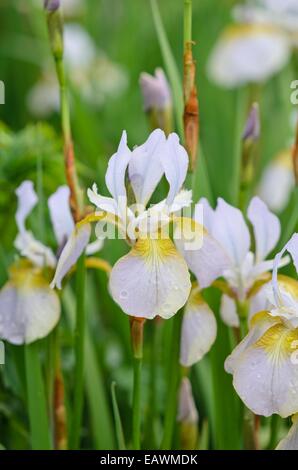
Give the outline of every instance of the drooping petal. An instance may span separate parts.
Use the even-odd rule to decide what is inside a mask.
[[[298,370],[297,366],[298,334],[298,330],[291,330],[281,323],[272,326],[255,342],[245,349],[234,364],[233,384],[238,394],[248,408],[258,415],[269,416],[273,414],[278,414],[283,417],[289,416],[295,413],[298,408]]]
[[[253,226],[256,245],[256,262],[258,263],[264,260],[277,244],[280,236],[280,223],[277,216],[268,210],[268,208],[264,202],[258,197],[254,197],[251,201],[248,208],[248,218]]]
[[[49,286],[47,282],[42,276],[40,271],[33,267],[24,269],[24,268],[17,269],[11,280],[6,284],[0,292],[0,338],[4,339],[13,344],[20,344],[29,343],[47,336],[57,323],[59,319],[61,310],[60,303],[58,296]]]
[[[131,152],[127,145],[127,136],[124,130],[118,147],[117,153],[113,154],[109,161],[107,170],[105,178],[106,185],[110,193],[117,202],[121,201],[121,199],[126,200],[125,175],[128,164],[131,157]]]
[[[179,138],[177,134],[173,133],[169,135],[167,140],[164,153],[162,159],[162,164],[164,169],[165,175],[170,187],[169,192],[167,198],[167,203],[169,207],[173,202],[175,197],[181,189],[186,177],[188,166],[188,162],[189,162],[187,153],[183,146],[179,142]]]
[[[57,241],[59,246],[69,237],[74,227],[74,224],[70,208],[69,201],[70,191],[68,186],[61,186],[48,198],[48,204],[51,220],[55,235]]]
[[[16,194],[18,199],[18,205],[16,215],[16,221],[18,228],[19,232],[22,233],[26,231],[25,224],[26,219],[33,209],[38,202],[38,198],[36,193],[34,189],[33,182],[26,179],[16,190]]]
[[[113,298],[119,304],[123,311],[129,315],[151,319],[158,315],[164,318],[169,318],[177,312],[186,302],[188,298],[191,286],[189,273],[185,261],[177,251],[174,245],[170,239],[163,239],[155,240],[146,238],[138,240],[130,252],[119,260],[113,267],[110,277],[110,290]]]
[[[203,299],[199,292],[199,287],[194,287],[191,292],[190,297],[186,305],[183,318],[181,335],[180,356],[180,364],[186,367],[189,367],[201,360],[204,355],[210,350],[216,338],[217,328],[216,320],[214,315],[207,303]]]
[[[137,147],[133,150],[128,169],[129,173],[129,178],[136,198],[136,202],[145,207],[150,199],[156,187],[163,176],[164,170],[161,161],[162,156],[165,151],[166,138],[164,132],[159,129],[155,129],[150,135],[145,143]]]
[[[292,425],[287,435],[281,440],[276,448],[276,450],[298,450],[298,418],[297,414],[292,417]]]
[[[242,24],[240,25],[234,25],[226,29],[215,46],[210,56],[208,64],[208,73],[211,79],[219,85],[227,88],[231,88],[243,85],[248,83],[263,82],[283,68],[288,61],[290,56],[290,45],[286,35],[277,28],[273,28],[268,26]]]
[[[224,248],[233,262],[234,265],[239,266],[242,264],[246,257],[250,247],[250,234],[241,211],[225,202],[222,198],[219,198],[214,217],[212,228],[212,235]]]
[[[36,266],[41,267],[48,267],[55,268],[56,264],[56,258],[54,254],[51,249],[40,242],[41,241],[36,240],[31,231],[24,231],[19,233],[14,243],[14,245],[20,253],[20,254],[28,259],[33,262]]]
[[[235,300],[225,294],[223,294],[221,298],[220,313],[222,319],[226,325],[237,328],[240,326],[239,315],[238,317],[237,310]]]
[[[91,224],[85,224],[78,228],[76,227],[70,236],[59,258],[56,270],[55,275],[51,283],[52,288],[56,287],[61,290],[61,282],[65,276],[76,262],[88,244],[90,238],[91,232]]]

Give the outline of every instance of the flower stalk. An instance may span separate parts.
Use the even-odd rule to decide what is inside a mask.
[[[196,76],[196,65],[193,58],[192,49],[193,44],[192,37],[192,0],[184,0],[184,75],[183,82],[184,104],[184,112],[183,116],[185,145],[190,157],[189,169],[191,172],[195,170],[198,149],[199,135],[199,107],[197,95],[197,90],[195,82]]]
[[[141,447],[140,443],[141,427],[141,374],[142,370],[143,348],[143,334],[145,319],[141,318],[132,317],[130,325],[131,329],[131,337],[133,357],[133,399],[132,422],[132,434],[133,446],[134,450],[139,450]]]
[[[55,360],[55,365],[54,388],[54,398],[53,396],[54,404],[54,445],[56,450],[66,450],[68,445],[67,440],[67,420],[65,404],[65,394],[64,383],[61,366],[60,346],[58,337],[59,331],[55,331],[55,353],[56,351]]]
[[[67,92],[67,83],[63,59],[64,52],[63,39],[63,20],[59,2],[49,2],[45,1],[45,6],[50,45],[55,63],[57,76],[59,85],[61,114],[61,123],[63,135],[64,147],[65,169],[67,182],[70,189],[70,205],[74,219],[77,223],[83,215],[83,203],[82,192],[79,185],[75,162],[75,156],[71,130],[69,106]]]

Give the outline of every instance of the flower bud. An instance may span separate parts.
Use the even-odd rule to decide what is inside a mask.
[[[53,55],[55,60],[61,60],[63,56],[63,20],[61,11],[60,6],[60,0],[45,0],[44,7],[46,12],[49,37],[51,47]]]
[[[191,383],[187,377],[183,377],[181,383],[180,387],[179,396],[178,411],[177,420],[180,424],[180,430],[181,448],[190,450],[196,448],[198,439],[198,422],[199,418],[197,409],[193,397]]]
[[[140,76],[140,80],[139,80],[141,91],[143,98],[144,110],[148,113],[151,123],[152,128],[162,128],[166,133],[170,133],[172,129],[172,100],[170,87],[166,77],[162,69],[160,68],[155,70],[155,76],[144,72]]]
[[[258,103],[253,103],[248,117],[246,123],[245,128],[243,132],[242,138],[245,142],[247,140],[256,141],[259,139],[260,135],[260,120],[259,107]]]
[[[48,11],[56,11],[60,6],[60,0],[45,0],[44,3],[44,8]]]

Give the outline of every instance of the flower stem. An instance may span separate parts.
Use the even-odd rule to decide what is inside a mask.
[[[196,77],[196,67],[195,62],[193,59],[192,48],[193,44],[192,39],[192,0],[184,0],[184,74],[183,81],[184,103],[184,113],[183,117],[184,125],[184,131],[185,145],[190,157],[189,168],[191,172],[195,169],[198,151],[199,133],[199,107],[197,95],[197,90],[195,81]]]
[[[167,404],[165,413],[164,432],[161,447],[162,450],[167,450],[171,449],[173,435],[177,411],[177,398],[181,369],[179,365],[180,337],[182,317],[182,313],[178,312],[173,319],[171,342],[169,348],[170,353],[169,356],[168,382],[167,399]]]
[[[133,317],[131,321],[131,335],[133,355],[133,399],[132,422],[132,434],[133,446],[134,450],[139,450],[141,447],[140,443],[141,423],[141,374],[142,370],[143,348],[143,332],[144,324],[145,320],[141,318],[137,318]]]
[[[31,439],[31,445],[33,450],[51,450],[51,442],[46,400],[39,353],[39,342],[35,342],[25,346],[25,360],[27,384],[27,395],[29,415]]]
[[[55,350],[55,364],[54,387],[54,401],[53,399],[54,407],[54,439],[55,449],[60,450],[67,450],[67,424],[65,402],[65,394],[64,383],[61,366],[61,358],[59,338],[59,327],[58,325],[54,333],[55,337],[55,342],[54,346]]]
[[[74,407],[72,425],[70,440],[70,449],[76,449],[79,447],[81,423],[82,416],[83,400],[84,378],[84,348],[85,326],[85,257],[83,253],[79,259],[77,264],[76,283],[76,323],[74,336],[75,346],[75,358],[76,362],[75,367],[75,379],[74,402]]]

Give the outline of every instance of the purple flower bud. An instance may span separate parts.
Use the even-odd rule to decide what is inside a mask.
[[[259,107],[258,103],[254,103],[251,108],[251,110],[247,119],[244,131],[242,137],[243,140],[249,140],[256,141],[259,139],[260,135],[260,120]]]
[[[60,6],[60,0],[44,0],[44,7],[47,11],[52,12],[58,10]]]
[[[178,422],[185,422],[194,424],[198,424],[198,412],[193,397],[191,384],[188,378],[184,377],[181,382],[179,394],[178,416],[177,417]]]
[[[155,70],[155,75],[151,75],[147,73],[143,72],[140,76],[140,85],[143,98],[144,107],[145,111],[152,109],[163,110],[170,107],[172,103],[170,87],[166,77],[162,69],[159,68]]]

